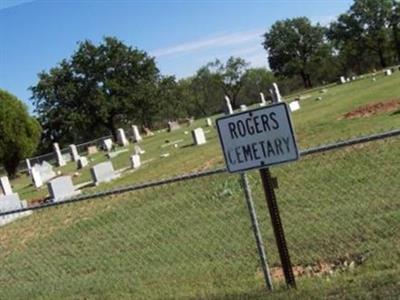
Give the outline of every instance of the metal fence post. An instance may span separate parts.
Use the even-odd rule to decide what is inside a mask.
[[[260,259],[260,261],[263,272],[265,283],[268,290],[272,290],[273,288],[272,280],[267,260],[266,251],[265,253],[264,245],[259,227],[257,216],[252,196],[250,187],[247,176],[245,173],[240,174],[240,175],[246,201],[250,216],[252,225],[252,229],[256,240],[257,248]]]

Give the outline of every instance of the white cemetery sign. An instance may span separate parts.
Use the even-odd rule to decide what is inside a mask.
[[[2,176],[4,177],[0,177],[0,194],[7,195],[9,195],[13,194],[13,193],[9,180],[7,176]]]
[[[71,157],[73,161],[77,161],[79,158],[80,157],[78,153],[76,145],[72,144],[68,146],[70,147],[69,148],[71,155]]]
[[[136,125],[132,125],[133,137],[133,142],[141,142],[142,140],[142,138],[140,134],[137,126]]]
[[[297,160],[299,155],[287,105],[284,102],[240,113],[234,115],[221,117],[217,121],[217,126],[226,164],[229,172],[242,172],[247,170],[265,168],[269,166]]]
[[[206,143],[206,140],[204,132],[202,128],[197,128],[193,130],[192,129],[192,134],[193,140],[195,145],[201,145]]]
[[[58,143],[54,143],[53,145],[54,151],[56,155],[57,162],[59,167],[67,165],[66,164],[66,163],[64,159],[60,150],[59,145]]]
[[[128,145],[129,143],[126,137],[124,130],[121,128],[120,127],[117,131],[117,135],[118,143],[120,146],[124,146],[124,147]]]
[[[76,190],[75,189],[72,182],[71,176],[62,176],[56,178],[52,180],[47,184],[50,195],[50,196],[54,202],[60,202],[58,201],[66,200],[75,196],[81,192]]]

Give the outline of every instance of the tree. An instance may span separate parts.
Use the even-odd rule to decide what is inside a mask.
[[[324,38],[325,29],[319,25],[312,25],[309,19],[305,17],[300,17],[277,22],[273,24],[270,30],[264,34],[264,40],[263,45],[268,54],[269,65],[274,72],[278,75],[291,77],[296,75],[300,75],[306,88],[312,87],[311,75],[312,71],[312,62],[327,53]]]
[[[392,0],[392,5],[390,21],[390,25],[392,29],[393,36],[394,46],[397,56],[397,60],[400,64],[400,2],[395,0]]]
[[[260,101],[260,92],[263,92],[266,97],[270,96],[269,95],[269,90],[273,82],[277,81],[272,72],[264,68],[251,68],[247,70],[243,76],[243,87],[240,92],[239,96],[240,98],[240,102],[246,104],[252,104]]]
[[[28,157],[34,153],[40,140],[41,128],[37,120],[29,115],[26,106],[13,95],[4,90],[0,89],[0,162],[4,167],[9,176],[12,177],[16,174],[17,167],[21,159]]]
[[[108,132],[115,136],[117,128],[122,124],[130,122],[142,122],[146,127],[151,127],[151,119],[147,115],[155,101],[156,89],[160,76],[154,60],[144,52],[126,45],[115,38],[105,37],[102,43],[95,45],[87,40],[78,44],[77,50],[70,59],[66,59],[48,72],[41,72],[36,86],[31,87],[32,93],[32,99],[44,130],[44,136],[49,145],[55,140],[62,144],[81,141]]]

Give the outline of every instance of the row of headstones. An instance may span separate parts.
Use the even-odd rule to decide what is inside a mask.
[[[340,79],[340,83],[343,84],[347,83],[348,82],[357,80],[357,77],[355,76],[350,77],[352,78],[347,77],[347,79],[345,76],[341,76]],[[394,71],[395,73],[396,69],[397,68],[392,68],[390,69],[385,69],[384,71],[384,75],[387,76],[391,76]],[[374,82],[376,80],[375,76],[375,72],[374,74],[373,79]],[[364,76],[360,76],[361,80],[363,77]],[[400,69],[400,67],[398,67],[399,71]]]
[[[0,213],[17,210],[27,207],[27,202],[20,199],[18,194],[13,192],[7,175],[0,178]],[[11,214],[0,217],[0,226],[2,226],[13,221],[17,219],[31,214],[31,212],[27,211],[26,212],[16,213]]]

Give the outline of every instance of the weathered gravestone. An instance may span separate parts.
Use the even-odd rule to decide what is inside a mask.
[[[197,128],[193,130],[192,131],[192,135],[194,144],[197,145],[201,145],[206,143],[206,138],[204,132],[202,128]]]
[[[267,101],[266,101],[264,93],[260,92],[261,102],[259,104],[260,107],[266,106],[267,105]]]
[[[134,169],[136,169],[140,167],[141,165],[141,161],[140,156],[141,155],[135,154],[130,157],[131,163],[131,167]]]
[[[391,69],[386,69],[384,72],[385,76],[391,76],[392,74],[392,73]]]
[[[109,161],[101,163],[100,163],[96,165],[91,168],[91,175],[94,183],[97,185],[103,182],[109,182],[119,177],[119,174],[116,174],[113,167],[112,163]]]
[[[241,112],[246,111],[247,111],[248,108],[247,107],[245,104],[241,104],[243,105],[240,105],[240,111],[243,111]]]
[[[81,169],[87,166],[88,165],[88,161],[87,157],[83,156],[81,156],[77,161],[77,169]]]
[[[346,82],[346,78],[343,76],[340,77],[340,82],[341,84],[345,84]]]
[[[3,196],[0,196],[0,213],[17,210],[19,209],[26,208],[27,206],[27,202],[25,201],[20,201],[19,195],[16,193],[12,194]],[[29,211],[24,212],[16,213],[15,213],[3,216],[0,217],[0,226],[2,226],[13,221],[17,219],[31,214],[33,212]]]
[[[56,156],[58,166],[65,166],[66,164],[66,163],[62,154],[60,150],[59,145],[58,143],[54,143],[53,146],[54,151]]]
[[[37,188],[41,187],[43,185],[43,181],[40,174],[39,170],[37,168],[33,167],[31,170],[30,175],[31,175],[34,186]]]
[[[142,140],[142,138],[139,131],[137,126],[136,125],[132,125],[133,138],[133,142],[141,142]]]
[[[130,144],[129,143],[129,142],[126,137],[125,132],[122,128],[119,128],[117,131],[117,137],[118,143],[120,146],[124,146],[124,147]]]
[[[29,175],[31,171],[32,166],[31,168],[31,165],[30,160],[28,159],[26,159],[26,164],[28,171]]]
[[[213,126],[212,121],[212,119],[210,118],[206,118],[206,126],[208,127],[212,127]]]
[[[75,161],[77,161],[79,158],[80,157],[77,149],[76,145],[72,144],[68,146],[70,147],[69,148],[72,160]]]
[[[180,126],[178,122],[176,121],[169,121],[168,124],[168,131],[170,132],[175,130],[180,129]]]
[[[269,90],[272,98],[272,103],[278,103],[282,102],[282,98],[277,84],[275,83],[273,83],[272,86],[273,87]]]
[[[35,186],[37,188],[41,186],[48,181],[56,176],[56,174],[53,170],[53,169],[52,165],[45,161],[44,161],[40,164],[36,164],[32,167],[31,172],[32,179]]]
[[[113,146],[113,141],[109,138],[104,140],[103,141],[103,148],[104,150],[109,152],[110,151],[112,150]]]
[[[98,151],[97,146],[93,145],[92,146],[88,146],[87,149],[87,151],[88,155],[92,155],[98,153]]]
[[[226,94],[225,96],[225,105],[226,103],[225,109],[225,113],[229,114],[233,114],[233,110],[230,99]]]
[[[2,176],[4,177],[0,177],[0,195],[9,195],[13,194],[13,193],[9,180],[7,176]]]
[[[75,190],[71,177],[72,176],[62,176],[56,178],[52,180],[47,184],[50,195],[51,198],[53,202],[57,202],[71,198],[81,193],[80,192],[79,190]]]

